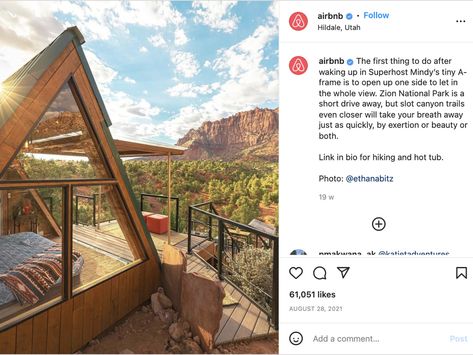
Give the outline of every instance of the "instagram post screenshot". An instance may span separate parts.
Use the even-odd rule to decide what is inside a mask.
[[[376,354],[455,355],[473,354],[473,183],[473,1],[408,0],[108,0],[0,1],[0,354]]]

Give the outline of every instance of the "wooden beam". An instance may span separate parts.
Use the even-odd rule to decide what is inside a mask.
[[[125,182],[121,176],[121,172],[119,166],[115,163],[117,158],[107,144],[103,144],[103,150],[106,160],[110,162],[110,167],[112,171],[113,175],[117,177],[119,190],[122,191],[123,203],[129,212],[136,228],[140,239],[145,249],[147,255],[151,258],[151,262],[153,270],[153,279],[151,285],[154,290],[156,288],[159,278],[159,267],[157,258],[152,256],[156,255],[156,248],[150,243],[146,237],[147,232],[144,227],[139,221],[141,217],[139,216],[137,211],[134,206],[134,197],[127,192],[127,187]],[[84,69],[81,65],[74,74],[74,79],[81,94],[85,105],[88,110],[93,128],[96,133],[99,142],[107,142],[109,138],[104,131],[105,122],[100,108],[92,90]]]
[[[30,188],[53,187],[62,187],[72,185],[87,186],[110,185],[115,185],[119,183],[114,179],[106,179],[81,179],[59,180],[50,180],[46,181],[42,180],[33,180],[25,181],[21,180],[17,181],[3,181],[0,185],[0,189],[7,189]]]
[[[47,220],[47,221],[51,226],[55,232],[58,237],[62,237],[62,231],[56,220],[52,214],[52,211],[49,210],[44,200],[41,196],[36,189],[30,189],[30,193],[38,206],[40,210]],[[12,166],[19,175],[20,179],[24,180],[28,180],[29,178],[27,173],[24,169],[20,162],[17,161],[12,164]]]
[[[59,91],[67,79],[77,68],[80,64],[80,60],[76,51],[70,51],[65,58],[61,55],[51,67],[45,72],[29,94],[29,98],[34,97],[35,100],[25,99],[12,116],[0,129],[0,171],[4,171],[9,163],[14,158],[29,134],[33,129],[43,114],[54,97]]]

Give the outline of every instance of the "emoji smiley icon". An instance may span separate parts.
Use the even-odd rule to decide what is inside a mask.
[[[289,340],[292,345],[296,346],[301,344],[303,340],[303,337],[301,333],[297,331],[293,332],[292,332],[289,337]]]

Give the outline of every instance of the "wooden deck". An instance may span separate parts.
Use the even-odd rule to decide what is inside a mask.
[[[226,293],[237,303],[233,305],[224,306],[223,313],[216,339],[218,345],[231,342],[267,336],[278,333],[268,322],[267,315],[263,312],[244,295],[224,280],[222,284]],[[124,239],[101,232],[90,226],[80,226],[74,225],[74,240],[86,246],[123,261],[131,261],[133,257],[127,243]],[[198,237],[192,237],[192,244],[194,252],[202,258],[187,254],[187,235],[172,231],[171,236],[171,244],[182,250],[186,255],[188,259],[187,271],[199,273],[214,279],[218,278],[214,269],[200,258],[208,259],[210,249],[214,248],[213,242],[204,240]],[[152,234],[152,238],[160,256],[164,245],[168,238],[167,234]]]
[[[230,295],[238,304],[228,306],[224,306],[223,315],[220,321],[220,328],[217,334],[216,343],[218,345],[226,343],[268,336],[278,332],[270,325],[267,315],[263,312],[245,296],[231,285],[224,280],[222,284],[224,288],[226,295]],[[207,276],[213,279],[217,279],[217,273],[210,266],[195,255],[187,255],[187,272],[196,272]],[[171,243],[186,253],[187,251],[187,236],[183,234],[173,232]],[[196,252],[207,250],[208,244],[204,243],[196,247]],[[160,236],[152,235],[159,252],[161,244],[155,242],[161,240]],[[199,244],[203,238],[193,237],[192,240],[193,245]]]
[[[122,238],[107,234],[100,231],[91,226],[75,225],[73,227],[73,237],[74,241],[101,252],[102,253],[116,258],[127,263],[133,261],[134,259],[132,252],[126,240]]]

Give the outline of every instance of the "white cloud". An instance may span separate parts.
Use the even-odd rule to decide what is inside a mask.
[[[239,20],[237,16],[231,14],[231,9],[236,5],[238,1],[193,1],[192,6],[195,15],[194,22],[203,24],[215,30],[229,33],[237,29]]]
[[[113,91],[110,86],[114,80],[119,78],[118,72],[108,65],[94,53],[90,51],[85,51],[89,63],[93,74],[96,80],[108,111],[113,122],[112,129],[114,132],[140,135],[145,135],[149,134],[150,127],[154,126],[151,120],[158,115],[162,110],[158,107],[153,105],[145,99],[141,98],[134,98],[122,91]],[[136,83],[135,80],[126,76],[123,80],[130,83]]]
[[[56,3],[47,2],[43,3],[37,2],[0,1],[0,82],[2,81],[19,69],[19,63],[25,63],[46,46],[60,33],[64,30],[65,26],[52,16],[57,6]]]
[[[194,98],[200,95],[205,95],[210,94],[220,87],[220,83],[217,82],[210,85],[207,84],[203,85],[196,86],[190,83],[180,83],[170,88],[166,91],[170,96],[175,97],[183,97]]]
[[[188,41],[188,39],[183,29],[176,29],[175,34],[174,32],[175,38],[174,42],[176,46],[181,46],[187,43]]]
[[[199,65],[193,54],[189,52],[179,51],[173,51],[171,54],[171,60],[175,66],[176,73],[181,75],[187,78],[191,78],[198,74],[199,70]]]
[[[148,51],[148,50],[145,46],[141,46],[143,47],[140,47],[139,52],[142,53],[147,53]]]
[[[211,67],[212,63],[208,60],[206,60],[203,65],[206,69],[207,68]]]
[[[149,43],[153,46],[157,48],[166,46],[166,42],[161,34],[157,34],[148,38]]]
[[[268,44],[276,38],[278,32],[276,19],[270,10],[271,15],[267,20],[266,24],[260,26],[249,36],[240,42],[226,49],[219,50],[217,58],[211,66],[226,81],[217,87],[214,95],[207,101],[200,105],[191,105],[181,108],[178,114],[172,119],[164,122],[156,127],[156,132],[163,133],[174,139],[182,137],[188,130],[200,126],[203,122],[220,119],[241,111],[252,109],[257,106],[261,106],[278,100],[278,68],[266,68],[263,63]],[[192,95],[196,87],[187,87],[183,85],[176,85],[171,92]]]
[[[169,25],[173,25],[177,26],[184,23],[185,19],[180,12],[173,8],[172,3],[168,1],[131,1],[127,2],[97,1],[90,1],[86,2],[77,3],[67,2],[61,2],[58,7],[59,12],[69,15],[77,26],[83,30],[88,40],[106,40],[111,38],[112,34],[119,30],[128,32],[127,25],[136,25],[156,29],[163,28]]]
[[[261,25],[255,30],[253,34],[237,44],[227,49],[218,51],[217,59],[214,63],[213,68],[218,71],[220,71],[231,78],[236,78],[241,75],[254,69],[260,67],[262,61],[264,57],[264,50],[266,46],[277,34],[277,26],[265,26]]]
[[[110,83],[118,76],[118,72],[109,66],[104,63],[95,53],[89,50],[84,50],[88,62],[90,66],[94,77],[101,90],[101,92],[105,93],[110,90],[109,87]]]
[[[127,76],[123,79],[126,83],[135,84],[136,84],[136,80],[133,79]]]
[[[148,93],[148,90],[143,90],[143,94],[146,95],[148,95],[149,91]]]

